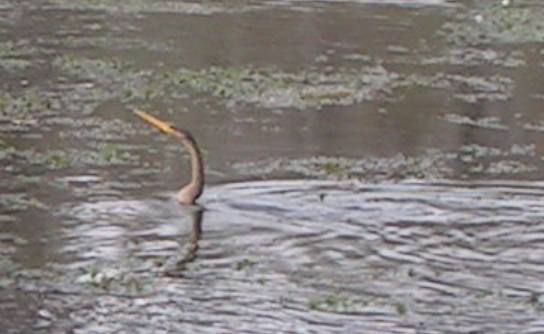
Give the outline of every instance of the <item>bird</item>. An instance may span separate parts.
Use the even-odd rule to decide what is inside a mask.
[[[176,196],[177,201],[183,205],[195,205],[198,198],[202,195],[205,181],[203,161],[201,152],[197,143],[193,136],[189,131],[176,128],[176,127],[157,118],[141,110],[135,109],[134,113],[147,122],[157,128],[162,132],[173,137],[181,142],[182,145],[186,148],[190,155],[191,165],[191,181],[180,189]]]

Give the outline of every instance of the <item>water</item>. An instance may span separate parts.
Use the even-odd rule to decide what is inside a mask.
[[[542,32],[539,24],[544,8],[537,2],[520,1],[505,9],[496,1],[469,2],[453,1],[251,1],[200,3],[153,1],[48,1],[0,1],[0,312],[0,325],[6,333],[493,333],[536,333],[544,331],[542,273],[544,203],[541,100]],[[172,192],[189,179],[187,160],[178,144],[145,125],[129,111],[136,106],[193,132],[203,150],[208,183],[198,206],[180,207]]]
[[[542,245],[542,184],[497,182],[479,183],[432,183],[410,182],[398,184],[365,185],[357,182],[301,181],[230,183],[208,188],[202,202],[206,209],[180,208],[168,193],[144,200],[111,200],[80,204],[65,203],[59,211],[63,222],[48,244],[49,249],[42,255],[49,260],[37,278],[31,271],[17,274],[15,290],[6,290],[4,310],[20,313],[13,328],[21,331],[30,330],[87,332],[172,331],[205,333],[222,332],[384,332],[460,332],[483,329],[491,332],[541,331],[541,304]]]
[[[167,193],[153,200],[137,201],[107,201],[63,206],[64,223],[52,244],[60,245],[49,257],[67,257],[57,263],[53,271],[62,270],[64,275],[76,275],[68,285],[64,280],[47,282],[40,309],[52,311],[58,319],[48,328],[73,329],[77,332],[88,332],[171,331],[206,333],[239,331],[244,332],[378,332],[407,333],[461,332],[484,329],[491,332],[542,331],[541,315],[542,227],[544,185],[524,183],[411,183],[372,185],[311,181],[266,181],[231,184],[209,188],[202,202],[207,209],[186,208],[184,213]],[[27,293],[39,287],[24,287]],[[93,289],[87,293],[80,285]]]

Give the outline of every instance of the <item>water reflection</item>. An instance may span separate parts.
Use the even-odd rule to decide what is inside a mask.
[[[191,219],[192,227],[192,231],[189,242],[188,247],[185,248],[183,257],[176,261],[173,268],[165,268],[165,275],[172,277],[182,277],[183,273],[186,269],[188,264],[192,263],[197,258],[197,254],[199,249],[199,242],[201,238],[202,234],[202,224],[204,213],[204,209],[200,207],[197,207],[189,212]]]

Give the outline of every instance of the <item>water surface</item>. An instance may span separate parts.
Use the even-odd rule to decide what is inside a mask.
[[[156,332],[161,333],[535,333],[543,330],[542,272],[543,204],[542,115],[542,5],[526,0],[505,8],[496,1],[250,1],[199,3],[164,1],[48,1],[0,1],[0,325],[9,333],[43,332],[110,333]],[[203,149],[208,185],[199,207],[180,207],[173,198],[174,190],[189,179],[187,157],[177,143],[151,129],[131,113],[135,106],[192,131]]]

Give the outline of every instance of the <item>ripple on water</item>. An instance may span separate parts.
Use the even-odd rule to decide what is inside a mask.
[[[116,272],[148,284],[140,293],[126,293],[122,285],[101,285],[103,294],[95,299],[82,297],[63,306],[79,329],[108,331],[135,328],[202,333],[232,332],[253,333],[301,332],[429,333],[478,331],[500,333],[542,330],[544,254],[542,221],[544,217],[544,184],[507,182],[466,183],[444,182],[439,183],[363,184],[347,182],[293,181],[267,181],[209,186],[201,202],[206,208],[199,217],[195,208],[183,210],[169,194],[141,200],[114,200],[65,205],[60,211],[65,218],[58,253],[69,254],[58,266],[65,269],[64,276],[70,281],[71,270],[78,273],[92,265],[97,271],[115,268]],[[96,289],[72,278],[70,286],[81,294]],[[170,267],[177,270],[176,275],[163,275]],[[104,314],[109,316],[104,326]]]

